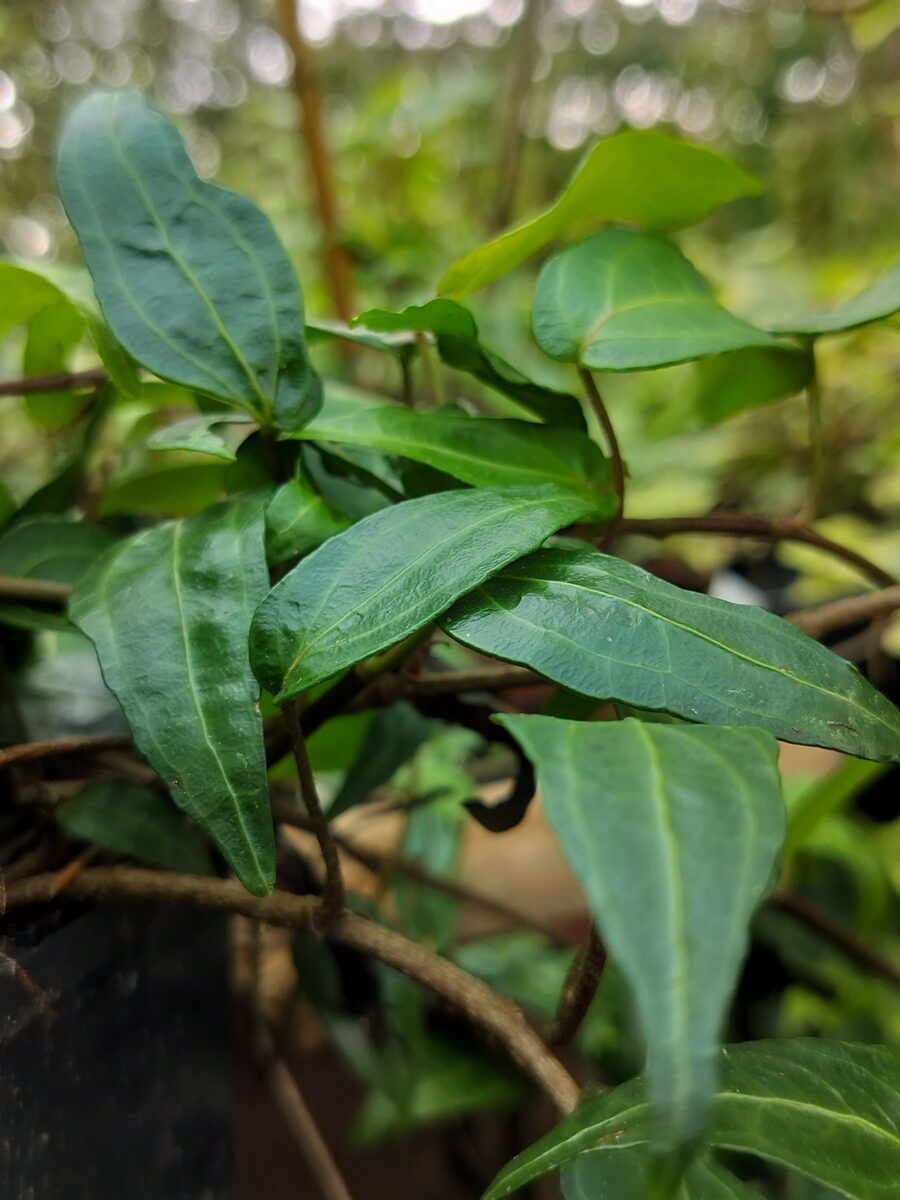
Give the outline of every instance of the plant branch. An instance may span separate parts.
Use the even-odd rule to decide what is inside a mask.
[[[616,533],[636,533],[659,538],[682,533],[700,533],[721,536],[755,537],[773,541],[791,541],[811,545],[849,564],[882,587],[891,587],[898,582],[896,578],[861,554],[832,540],[795,518],[770,515],[748,515],[733,513],[714,513],[700,516],[622,519]]]
[[[550,1046],[561,1046],[571,1041],[578,1031],[595,996],[607,962],[607,950],[593,924],[587,942],[582,946],[574,959],[566,978],[558,1009],[548,1031],[547,1039]]]
[[[7,600],[30,601],[44,603],[65,604],[72,588],[68,585],[46,580],[16,576],[0,575],[0,598]]]
[[[423,698],[478,691],[501,691],[513,688],[541,685],[548,682],[524,667],[509,667],[498,669],[480,669],[438,672],[421,676],[411,676],[401,672],[383,677],[372,684],[348,706],[348,711],[357,711],[374,706],[393,703],[397,700]]]
[[[615,430],[602,396],[590,371],[579,367],[579,376],[604,434],[611,465],[613,484],[617,499],[617,510],[603,537],[604,544],[611,540],[621,524],[623,518],[625,494],[625,468]]]
[[[95,367],[78,372],[63,372],[22,378],[0,382],[0,396],[21,396],[50,391],[77,390],[100,386],[108,382],[108,374],[103,367]]]
[[[874,592],[842,598],[835,601],[789,614],[787,619],[813,638],[821,638],[837,630],[888,615],[900,608],[900,584]]]
[[[64,895],[74,900],[124,901],[129,900],[183,903],[207,909],[242,915],[252,920],[299,930],[371,955],[412,978],[467,1017],[477,1029],[504,1049],[525,1074],[541,1087],[562,1114],[570,1113],[579,1099],[579,1087],[539,1037],[516,1006],[459,967],[399,933],[348,911],[324,928],[319,924],[319,898],[276,891],[265,897],[255,897],[236,882],[132,867],[98,867],[87,869],[71,882]],[[53,901],[54,874],[41,874],[12,884],[6,891],[5,911]]]
[[[40,742],[28,742],[0,749],[0,769],[27,762],[73,754],[91,754],[111,750],[130,748],[133,744],[130,735],[109,735],[75,736]]]
[[[321,915],[324,922],[331,922],[341,914],[345,906],[345,890],[339,857],[329,824],[321,805],[302,729],[300,707],[297,701],[292,701],[287,707],[287,717],[290,727],[292,748],[297,767],[301,797],[306,808],[312,830],[316,836],[324,863],[326,876],[321,905]]]
[[[780,889],[772,895],[769,902],[772,907],[797,921],[839,950],[843,955],[858,966],[882,979],[895,987],[900,988],[900,966],[884,957],[869,945],[859,939],[850,928],[798,894],[784,889]]]

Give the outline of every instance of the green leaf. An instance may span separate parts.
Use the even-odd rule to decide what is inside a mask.
[[[751,915],[771,885],[786,826],[774,738],[752,728],[647,724],[632,718],[617,722],[583,723],[542,716],[504,715],[497,718],[515,736],[534,763],[548,816],[584,889],[601,934],[632,989],[646,1042],[655,1145],[668,1155],[678,1155],[702,1135],[716,1086],[716,1051],[726,1011],[746,951]]]
[[[446,492],[410,500],[372,514],[318,548],[274,587],[257,611],[251,630],[251,659],[259,679],[282,702],[334,674],[406,638],[447,609],[454,600],[517,557],[530,551],[558,528],[588,517],[592,507],[584,496],[548,484],[534,487],[490,488]]]
[[[857,295],[829,312],[809,315],[801,314],[784,317],[776,325],[776,332],[811,337],[840,333],[882,320],[900,311],[900,261],[896,261],[877,281]]]
[[[460,412],[435,410],[420,413],[396,406],[374,403],[359,392],[329,386],[325,402],[318,416],[295,436],[309,440],[367,446],[419,461],[475,486],[532,484],[546,482],[592,493],[596,507],[594,519],[609,518],[616,507],[608,464],[598,446],[579,431],[556,426],[547,427],[533,422],[493,418],[474,418]]]
[[[645,1200],[651,1177],[651,1158],[639,1148],[609,1151],[588,1152],[581,1155],[569,1166],[564,1168],[561,1182],[564,1200]],[[734,1175],[708,1156],[691,1165],[677,1194],[677,1200],[761,1200],[760,1193],[749,1188]]]
[[[17,326],[27,324],[46,307],[70,303],[64,293],[47,278],[26,268],[10,262],[0,262],[0,294],[4,298],[0,314],[0,337]]]
[[[187,516],[199,512],[221,498],[225,489],[227,465],[220,462],[191,461],[136,471],[113,480],[104,492],[99,508],[100,516],[123,514],[143,514],[173,516]]]
[[[43,515],[21,519],[0,535],[0,574],[5,575],[51,581],[63,584],[75,584],[100,555],[109,549],[115,539],[108,531],[97,526],[53,515]]]
[[[592,369],[627,371],[659,367],[751,347],[777,348],[780,344],[771,336],[736,317],[716,303],[710,286],[674,245],[662,238],[620,230],[608,230],[566,248],[550,260],[541,271],[534,298],[532,320],[534,335],[541,349],[552,358]]]
[[[486,386],[504,395],[547,422],[584,430],[586,426],[583,411],[579,402],[574,396],[534,383],[480,341],[477,325],[471,312],[455,301],[447,298],[437,298],[419,306],[410,306],[398,313],[380,309],[369,310],[356,318],[356,322],[387,335],[396,336],[402,329],[435,335],[440,358],[449,366],[471,375]]]
[[[414,351],[416,343],[412,333],[399,331],[377,334],[371,329],[358,328],[341,321],[323,318],[306,319],[306,327],[307,341],[311,344],[336,340],[348,341],[352,343],[393,355],[399,358],[404,358]],[[364,324],[363,316],[355,320]]]
[[[733,162],[713,152],[654,131],[629,131],[604,140],[592,148],[555,204],[538,217],[508,232],[453,263],[438,285],[441,292],[465,295],[508,273],[555,239],[585,232],[607,222],[626,222],[657,231],[669,231],[698,223],[718,207],[736,198],[760,193],[760,183]]]
[[[778,617],[752,606],[739,605],[682,590],[621,559],[572,543],[544,550],[504,570],[453,607],[441,623],[453,637],[493,657],[521,663],[576,692],[606,700],[613,699],[645,709],[666,711],[691,721],[721,724],[755,724],[783,740],[835,748],[866,759],[900,758],[900,712],[851,665]]]
[[[752,348],[703,359],[696,364],[692,405],[693,413],[703,425],[717,424],[749,408],[763,405],[798,394],[811,382],[814,369],[812,356],[806,348],[794,349],[785,348],[771,349]]]
[[[147,447],[154,450],[182,450],[209,455],[231,462],[236,461],[236,453],[224,438],[215,431],[217,427],[250,422],[251,418],[229,413],[216,412],[186,418],[157,431],[148,439]]]
[[[101,780],[89,784],[59,807],[56,814],[58,823],[69,836],[81,839],[107,850],[136,859],[153,867],[195,874],[210,874],[213,870],[210,855],[203,844],[166,797],[146,786],[122,780]]]
[[[328,819],[333,819],[349,809],[365,801],[373,791],[389,781],[401,766],[408,761],[434,731],[436,723],[423,717],[415,707],[405,702],[398,702],[379,712],[367,732],[358,755],[328,809]]]
[[[720,1058],[720,1087],[714,1103],[709,1139],[713,1145],[753,1154],[801,1173],[856,1200],[894,1200],[900,1169],[900,1058],[896,1049],[807,1038],[784,1041],[761,1041],[724,1048]],[[642,1080],[634,1080],[613,1091],[587,1098],[571,1116],[505,1167],[484,1196],[484,1200],[500,1200],[540,1176],[571,1162],[582,1152],[607,1147],[619,1154],[623,1148],[647,1144],[649,1114]]]
[[[30,320],[23,360],[23,375],[38,376],[66,371],[71,353],[83,336],[86,320],[77,307],[67,300],[43,308]],[[26,397],[26,406],[32,419],[46,429],[59,430],[77,418],[90,400],[90,390],[61,389],[54,391],[34,393]]]
[[[155,526],[119,544],[82,579],[69,601],[70,617],[95,644],[105,681],[122,706],[139,749],[170,788],[175,801],[206,830],[247,888],[258,895],[271,889],[274,873],[274,840],[268,800],[262,722],[258,707],[259,691],[249,667],[246,645],[251,613],[269,586],[263,550],[263,499],[243,495],[217,505],[191,519]]]
[[[88,330],[93,344],[114,385],[122,394],[130,399],[142,398],[142,385],[137,366],[133,359],[118,342],[105,322],[90,311],[86,315]]]
[[[302,556],[351,524],[350,519],[327,503],[312,486],[303,474],[299,473],[277,489],[268,505],[266,512],[266,540],[267,556],[270,563],[277,565],[289,559]]]
[[[94,93],[75,106],[64,127],[58,158],[58,183],[64,206],[83,248],[103,315],[116,338],[136,360],[159,376],[208,393],[280,428],[297,428],[318,409],[321,388],[307,358],[301,294],[293,268],[269,220],[248,199],[199,179],[175,126],[149,108],[137,92]]]

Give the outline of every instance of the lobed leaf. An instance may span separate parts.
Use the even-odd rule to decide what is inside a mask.
[[[623,560],[582,545],[569,544],[543,550],[499,573],[456,604],[441,621],[444,629],[456,639],[493,657],[521,663],[580,694],[668,712],[691,721],[721,724],[754,724],[783,740],[828,747],[868,759],[900,759],[900,714],[895,706],[868,683],[856,668],[778,617],[754,607],[734,604],[680,589]]]
[[[271,890],[274,874],[274,840],[268,797],[259,692],[247,658],[247,634],[254,608],[267,591],[268,579],[263,550],[263,499],[245,495],[220,503],[192,518],[152,527],[118,544],[80,582],[70,598],[69,616],[95,644],[105,681],[122,706],[139,749],[169,787],[176,802],[204,828],[248,889],[259,895]]]
[[[258,608],[251,629],[251,660],[260,681],[283,702],[320,681],[408,637],[446,610],[458,597],[540,543],[558,528],[589,517],[593,504],[582,494],[546,484],[540,486],[454,490],[407,501],[372,514],[320,546],[277,584]]]
[[[649,724],[630,718],[616,722],[585,723],[543,716],[505,715],[496,718],[514,735],[534,763],[548,816],[586,893],[600,933],[632,989],[646,1043],[654,1148],[675,1164],[686,1165],[685,1154],[702,1136],[716,1088],[717,1049],[725,1014],[746,951],[751,915],[771,885],[786,826],[774,738],[754,728]]]
[[[591,149],[554,205],[536,218],[504,234],[453,263],[439,283],[440,292],[465,295],[508,273],[555,239],[587,231],[607,222],[626,222],[657,231],[673,230],[697,223],[721,205],[739,197],[758,194],[761,190],[758,181],[730,160],[714,152],[654,131],[628,131],[601,141]]]
[[[138,362],[161,377],[201,390],[280,428],[297,428],[317,410],[321,387],[309,363],[305,344],[302,297],[292,266],[269,220],[248,199],[199,179],[175,126],[147,106],[136,91],[96,92],[75,106],[64,127],[58,157],[58,183],[64,206],[81,243],[104,316],[115,337]]]

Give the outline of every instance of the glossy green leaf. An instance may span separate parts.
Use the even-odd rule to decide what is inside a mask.
[[[303,474],[299,474],[279,487],[270,500],[266,512],[266,538],[267,556],[270,563],[277,565],[289,559],[302,556],[351,524],[350,518],[335,509],[322,498]]]
[[[433,620],[460,596],[516,558],[528,552],[561,527],[588,517],[592,506],[583,495],[548,485],[529,487],[458,490],[407,501],[373,514],[319,547],[274,587],[257,611],[251,630],[251,659],[260,681],[282,702],[326,678],[404,639]]]
[[[810,383],[814,371],[812,355],[805,349],[771,349],[751,348],[704,359],[696,363],[693,394],[691,400],[692,415],[703,425],[717,424],[749,408],[761,406],[799,393]]]
[[[199,179],[175,126],[149,108],[136,92],[94,93],[76,105],[63,128],[58,161],[58,185],[66,211],[80,240],[103,314],[115,337],[136,360],[159,376],[208,393],[281,428],[296,428],[314,413],[320,401],[320,384],[307,359],[301,296],[294,270],[269,220],[248,199]]]
[[[592,493],[596,507],[595,520],[612,516],[615,505],[608,464],[598,446],[578,430],[507,419],[476,418],[454,411],[417,412],[397,406],[374,403],[362,394],[330,386],[321,412],[297,436],[311,440],[367,446],[419,461],[475,486],[532,484],[546,482]]]
[[[645,1200],[650,1182],[652,1161],[646,1151],[638,1148],[584,1153],[563,1170],[561,1183],[564,1200]],[[695,1162],[688,1170],[674,1200],[761,1200],[760,1193],[751,1189],[729,1171],[707,1156]]]
[[[84,577],[70,597],[70,617],[94,643],[106,683],[121,704],[140,750],[169,787],[177,804],[204,827],[244,884],[257,895],[270,890],[274,874],[274,840],[268,798],[259,691],[247,658],[247,634],[253,610],[269,587],[263,548],[263,499],[244,495],[215,506],[193,518],[155,526],[119,544]]]
[[[439,355],[448,366],[471,375],[486,386],[502,394],[547,422],[584,430],[586,426],[583,411],[576,397],[533,382],[481,342],[476,322],[471,312],[456,301],[446,298],[437,298],[420,305],[409,306],[400,312],[378,309],[367,310],[356,321],[387,336],[396,336],[405,329],[435,336]]]
[[[71,302],[65,300],[41,309],[30,321],[23,359],[23,375],[36,376],[55,374],[66,370],[73,350],[84,334],[85,317]],[[90,389],[61,389],[54,391],[34,393],[26,397],[26,406],[33,420],[46,429],[59,430],[72,422],[84,409],[90,398]]]
[[[872,284],[854,297],[828,312],[808,315],[804,314],[784,317],[776,323],[776,330],[781,333],[815,337],[843,332],[882,320],[900,312],[900,261],[897,261]]]
[[[215,430],[220,427],[243,422],[238,414],[216,412],[204,414],[183,419],[155,432],[148,440],[147,445],[150,450],[182,450],[205,454],[232,462],[236,460],[236,452],[226,439]],[[244,421],[251,421],[248,416]]]
[[[69,585],[77,583],[86,570],[111,546],[115,539],[108,531],[98,526],[52,515],[43,515],[21,519],[0,535],[0,575],[46,580]]]
[[[716,1086],[716,1051],[726,1012],[746,950],[751,915],[771,885],[786,826],[774,738],[753,728],[648,724],[632,718],[616,722],[584,723],[542,716],[504,715],[497,719],[514,735],[534,763],[548,816],[586,893],[601,935],[632,989],[647,1048],[649,1086],[654,1116],[654,1144],[664,1153],[677,1155],[702,1135]]]
[[[199,512],[223,496],[225,488],[227,464],[222,462],[191,461],[132,472],[112,480],[104,493],[99,508],[100,515],[137,514],[172,516],[187,516]]]
[[[608,230],[566,248],[550,260],[541,271],[534,298],[532,317],[533,333],[541,349],[552,358],[592,369],[623,371],[654,368],[752,347],[778,348],[778,341],[733,315],[716,302],[709,284],[672,243],[661,238],[622,230]]]
[[[505,275],[557,238],[581,234],[608,222],[626,222],[659,232],[691,226],[734,198],[759,194],[760,183],[733,162],[711,151],[654,131],[629,131],[603,140],[592,148],[555,204],[540,216],[504,234],[456,261],[441,279],[440,292],[466,295]]]
[[[758,725],[783,740],[825,746],[865,758],[896,759],[900,756],[900,711],[870,685],[856,668],[778,617],[755,607],[735,604],[680,589],[631,564],[583,545],[570,544],[546,549],[506,569],[454,606],[442,621],[445,630],[460,641],[494,657],[522,663],[574,691],[601,699],[614,699],[644,709],[663,710],[691,721]]]
[[[815,1179],[854,1200],[893,1200],[900,1171],[900,1056],[895,1049],[817,1039],[796,1039],[784,1041],[761,1041],[724,1048],[719,1061],[720,1088],[714,1103],[709,1139],[715,1145],[756,1155]],[[635,1080],[611,1092],[587,1098],[569,1118],[506,1166],[485,1194],[484,1200],[502,1200],[546,1172],[558,1169],[584,1152],[615,1146],[615,1152],[647,1143],[649,1114],[642,1080]]]
[[[105,850],[130,857],[154,867],[195,874],[212,873],[212,861],[206,848],[168,798],[151,788],[125,780],[100,780],[89,784],[59,807],[56,813],[57,822],[69,836],[87,841]]]

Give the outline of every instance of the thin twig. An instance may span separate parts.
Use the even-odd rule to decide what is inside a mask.
[[[792,541],[814,546],[849,564],[882,587],[890,587],[899,582],[895,577],[859,553],[834,541],[794,518],[769,515],[748,515],[733,513],[714,513],[703,516],[645,518],[624,518],[619,525],[617,533],[639,533],[656,538],[685,533],[700,533],[721,536],[752,537],[775,541]]]
[[[606,948],[599,936],[596,927],[592,926],[588,939],[578,952],[567,975],[558,1009],[548,1031],[547,1040],[551,1046],[565,1045],[573,1039],[585,1018],[594,998],[607,962]]]
[[[603,431],[609,453],[613,484],[617,499],[617,509],[603,536],[604,545],[610,541],[621,524],[624,510],[625,492],[625,467],[616,433],[604,401],[591,372],[583,368],[579,368],[579,374],[584,388]]]
[[[869,621],[892,613],[900,607],[900,584],[874,592],[847,597],[812,608],[795,612],[788,615],[787,619],[813,638],[821,638],[836,630]]]
[[[72,899],[112,901],[135,900],[182,903],[213,910],[234,913],[270,924],[297,929],[369,954],[413,979],[467,1017],[476,1028],[503,1048],[526,1075],[539,1085],[562,1114],[570,1113],[579,1100],[579,1086],[549,1050],[515,1005],[451,962],[397,932],[348,911],[323,928],[319,916],[319,898],[276,891],[265,897],[255,897],[236,882],[130,867],[90,867],[70,883],[64,895]],[[6,910],[53,901],[54,874],[43,874],[11,884],[6,893]]]
[[[900,966],[884,957],[876,950],[858,938],[850,928],[795,892],[780,889],[769,900],[771,906],[802,924],[837,949],[852,962],[896,987],[900,988]]]
[[[419,676],[412,676],[401,672],[384,676],[374,682],[348,706],[348,711],[358,711],[370,707],[393,703],[399,700],[431,697],[478,691],[491,692],[547,684],[545,680],[524,667],[507,667],[509,668],[437,672]]]
[[[823,423],[821,390],[816,367],[814,345],[810,342],[810,353],[812,364],[812,376],[806,390],[808,437],[810,457],[810,474],[806,501],[803,511],[802,518],[806,523],[815,520],[821,509],[825,484],[824,428]]]
[[[321,903],[321,914],[323,921],[328,922],[338,917],[344,909],[346,897],[340,861],[329,823],[322,807],[308,753],[301,723],[301,710],[297,701],[290,701],[286,713],[290,728],[292,747],[298,773],[301,797],[306,808],[312,829],[318,842],[324,863],[326,876]]]
[[[130,735],[93,735],[80,737],[76,736],[41,742],[31,742],[14,745],[0,750],[0,769],[22,763],[72,754],[86,755],[111,750],[126,748],[133,744]]]
[[[65,604],[72,588],[68,585],[46,580],[16,576],[0,575],[0,598],[11,600],[40,602],[44,603]]]
[[[0,382],[0,396],[27,395],[49,391],[77,390],[100,386],[108,381],[108,374],[101,366],[78,372],[62,372],[37,376],[33,376]]]

